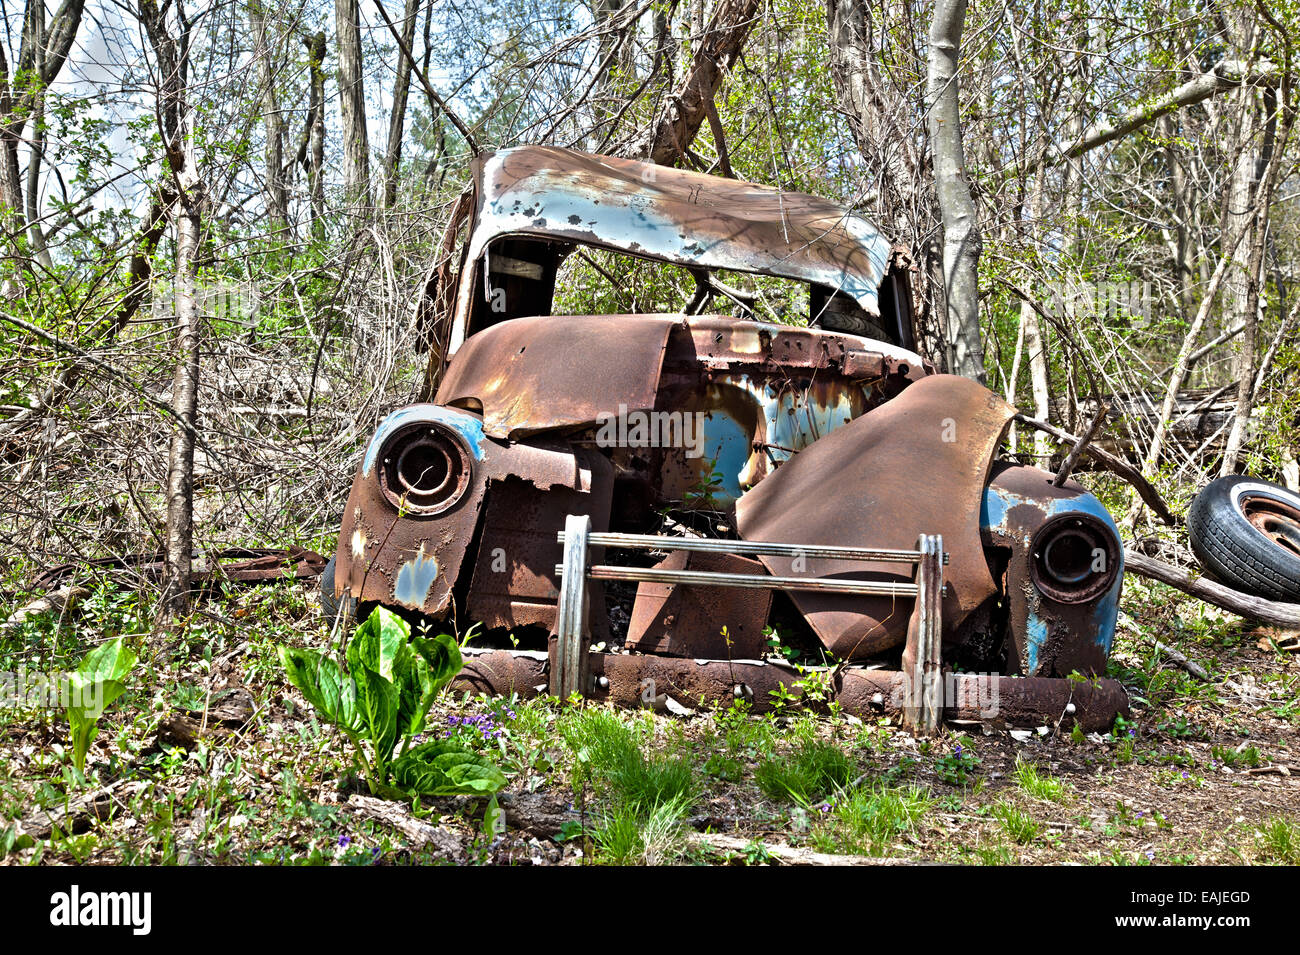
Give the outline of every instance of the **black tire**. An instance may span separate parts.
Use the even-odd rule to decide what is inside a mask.
[[[322,613],[327,624],[331,626],[340,613],[340,600],[335,595],[335,580],[336,558],[331,556],[320,576],[320,600]],[[343,618],[341,622],[345,624],[356,616],[356,602],[355,598],[348,597],[343,603]]]
[[[1188,526],[1192,547],[1203,568],[1213,577],[1225,585],[1273,600],[1300,602],[1300,496],[1284,487],[1247,476],[1229,476],[1212,481],[1194,499],[1188,514]]]

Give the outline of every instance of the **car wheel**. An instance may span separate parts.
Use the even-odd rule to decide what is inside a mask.
[[[342,606],[343,624],[355,617],[356,609],[356,598],[349,597],[342,601],[335,595],[335,581],[336,557],[331,557],[322,572],[320,578],[320,600],[322,612],[326,621],[332,625],[335,619],[340,616],[340,609]]]
[[[1300,496],[1282,486],[1246,476],[1229,476],[1212,481],[1194,499],[1188,514],[1188,524],[1192,548],[1205,570],[1225,585],[1275,600],[1300,602]]]

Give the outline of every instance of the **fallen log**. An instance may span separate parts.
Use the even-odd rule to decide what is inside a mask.
[[[56,830],[64,835],[85,833],[95,821],[106,821],[116,809],[125,809],[130,798],[145,790],[149,784],[143,781],[132,781],[118,780],[100,790],[73,798],[67,805],[39,811],[20,821],[21,831],[37,840],[49,839]]]
[[[1196,577],[1183,569],[1148,556],[1130,548],[1125,548],[1125,570],[1169,585],[1191,596],[1239,615],[1289,630],[1300,630],[1300,604],[1272,601],[1224,586],[1205,577]]]

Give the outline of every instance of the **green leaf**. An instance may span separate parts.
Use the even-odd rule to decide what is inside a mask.
[[[394,781],[407,790],[421,795],[440,796],[463,795],[489,795],[503,788],[507,781],[498,767],[486,761],[478,754],[451,740],[436,740],[419,745],[395,761],[392,768]]]
[[[484,813],[482,827],[483,832],[489,843],[505,833],[506,829],[505,812],[500,808],[495,793],[490,797]]]
[[[424,728],[428,712],[434,700],[438,689],[433,680],[427,663],[423,658],[408,652],[402,661],[397,672],[397,684],[399,695],[398,721],[400,735],[407,736],[417,734]]]
[[[337,694],[331,699],[321,686],[319,674],[322,658],[320,654],[314,651],[296,649],[281,645],[276,649],[290,683],[300,691],[309,704],[331,721],[337,721]]]
[[[463,662],[459,647],[455,639],[446,633],[429,638],[416,636],[411,638],[410,644],[428,665],[431,678],[435,688],[435,694],[454,679],[463,667]]]
[[[317,671],[318,686],[322,697],[330,707],[328,718],[337,724],[356,733],[362,729],[362,721],[357,702],[357,690],[354,680],[340,669],[337,663],[331,657],[321,657]]]
[[[409,624],[400,616],[379,605],[367,618],[354,634],[349,646],[348,655],[349,666],[353,666],[354,651],[360,662],[391,682],[394,682],[394,666],[399,656],[406,647],[410,634]]]
[[[71,708],[68,712],[70,728],[70,740],[72,745],[74,766],[79,773],[84,773],[85,758],[92,740],[97,730],[97,720],[85,716],[83,712]]]
[[[364,731],[374,747],[375,764],[381,779],[385,776],[382,770],[390,758],[397,739],[398,729],[398,693],[393,684],[374,671],[361,666],[354,676],[357,693],[357,707]]]
[[[136,663],[136,654],[125,645],[123,637],[119,637],[102,644],[86,655],[78,666],[76,674],[85,683],[109,681],[122,681]]]

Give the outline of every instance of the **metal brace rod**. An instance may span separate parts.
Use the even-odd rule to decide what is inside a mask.
[[[918,590],[915,583],[845,580],[805,577],[770,576],[701,571],[682,571],[602,565],[593,565],[588,568],[587,575],[589,579],[632,581],[757,589],[812,590],[824,592],[882,596],[911,597],[917,596]],[[556,565],[556,574],[565,574],[564,564]]]
[[[671,550],[742,555],[772,555],[793,557],[855,559],[884,562],[917,563],[921,556],[919,552],[912,550],[882,549],[867,549],[828,545],[795,545],[783,543],[708,539],[612,533],[594,533],[589,535],[589,545],[594,546],[606,546],[628,549]],[[560,543],[565,543],[565,532],[559,532],[557,536]]]

